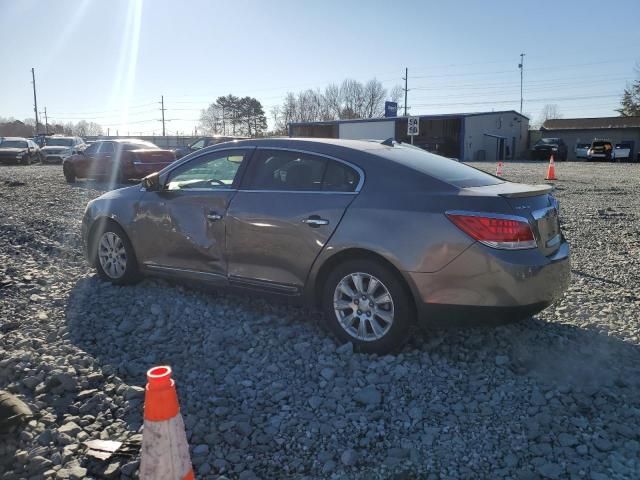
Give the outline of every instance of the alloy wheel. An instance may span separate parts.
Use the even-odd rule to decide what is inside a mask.
[[[336,285],[333,301],[334,311],[340,325],[350,336],[358,340],[368,342],[377,340],[383,337],[389,332],[394,320],[394,303],[388,288],[376,277],[367,273],[357,272],[346,276]]]
[[[100,240],[98,248],[98,258],[103,271],[109,277],[113,279],[120,279],[125,273],[127,265],[127,255],[124,243],[120,237],[114,232],[108,231],[103,234]]]

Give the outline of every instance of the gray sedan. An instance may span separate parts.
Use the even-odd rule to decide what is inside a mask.
[[[542,310],[560,296],[567,287],[570,272],[569,247],[560,230],[558,204],[548,187],[511,183],[465,165],[406,145],[390,142],[307,139],[255,139],[219,144],[193,153],[143,180],[141,184],[109,192],[88,204],[82,224],[87,258],[101,276],[115,284],[133,283],[145,274],[192,280],[216,286],[230,286],[295,298],[322,309],[328,327],[341,342],[351,341],[361,351],[383,353],[400,348],[416,324],[444,325],[521,318]]]

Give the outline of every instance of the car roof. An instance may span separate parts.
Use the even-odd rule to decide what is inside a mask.
[[[25,137],[2,137],[3,140],[9,140],[14,141],[19,140],[24,141],[31,140]]]

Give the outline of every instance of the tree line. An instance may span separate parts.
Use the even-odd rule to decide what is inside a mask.
[[[286,134],[288,123],[296,122],[328,121],[332,120],[378,118],[384,116],[384,101],[399,101],[404,90],[398,85],[389,91],[375,78],[364,83],[351,79],[346,79],[339,85],[332,82],[323,89],[308,89],[296,93],[289,92],[281,105],[272,108],[271,113],[274,123],[276,134]]]
[[[102,126],[94,122],[82,120],[75,123],[71,122],[63,123],[53,123],[46,125],[38,121],[38,132],[43,133],[84,136],[96,136],[104,134]],[[6,136],[9,137],[33,137],[35,130],[35,119],[26,119],[22,121],[11,118],[0,118],[0,137]]]

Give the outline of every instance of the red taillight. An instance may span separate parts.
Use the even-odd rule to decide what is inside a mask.
[[[533,232],[527,220],[523,218],[519,219],[512,217],[493,216],[489,214],[481,214],[447,213],[447,217],[459,228],[474,239],[490,247],[504,249],[523,249],[534,248],[537,246]]]

